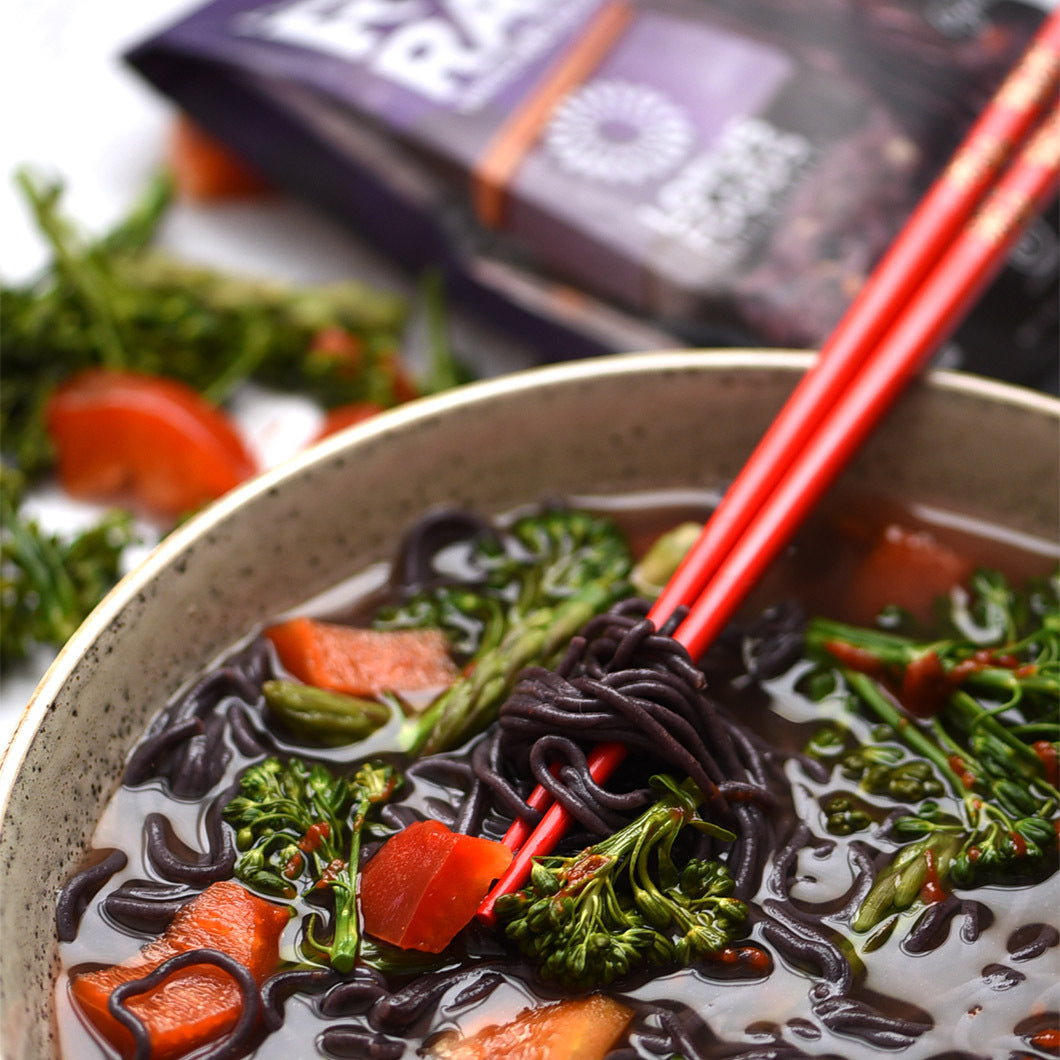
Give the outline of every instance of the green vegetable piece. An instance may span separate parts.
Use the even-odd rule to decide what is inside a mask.
[[[21,510],[24,480],[19,472],[5,464],[0,465],[0,665],[26,658],[36,645],[62,646],[120,577],[122,551],[136,540],[132,518],[127,512],[111,511],[96,524],[68,539],[44,531],[35,520],[26,517]]]
[[[931,877],[939,881],[949,878],[951,865],[961,846],[961,837],[937,831],[925,838],[901,850],[884,870],[879,873],[872,887],[853,918],[851,925],[856,932],[869,931],[893,913],[902,911],[912,906]]]
[[[659,596],[664,587],[698,537],[702,529],[702,523],[688,521],[679,524],[660,536],[652,545],[633,569],[631,581],[636,592],[649,599]]]
[[[696,810],[703,796],[689,780],[678,786],[669,776],[656,776],[652,783],[660,793],[658,801],[625,828],[575,855],[536,858],[528,888],[499,898],[496,909],[506,935],[529,957],[537,961],[541,976],[579,990],[603,986],[647,963],[687,965],[728,945],[742,930],[748,912],[744,903],[732,896],[734,883],[724,864],[693,859],[679,870],[672,860],[673,843],[686,825],[731,841],[732,833],[700,818]]]
[[[529,665],[553,666],[585,623],[630,593],[628,577],[633,563],[626,542],[612,521],[578,510],[556,509],[518,519],[502,540],[488,539],[480,542],[470,562],[486,574],[483,588],[447,587],[416,596],[400,609],[382,610],[375,623],[377,628],[411,628],[426,625],[437,626],[471,655],[467,675],[450,686],[419,718],[410,722],[403,735],[403,747],[414,755],[427,755],[455,748],[491,723],[522,669]]]
[[[823,808],[826,816],[826,828],[829,833],[835,835],[849,835],[870,828],[873,818],[851,798],[841,795],[836,795],[829,799]]]
[[[323,891],[329,892],[334,904],[329,941],[317,937],[318,913],[308,914],[302,947],[307,960],[325,960],[341,973],[351,970],[357,961],[361,944],[356,885],[361,842],[372,809],[389,799],[401,781],[391,765],[365,763],[352,777],[336,776],[320,763],[309,766],[296,757],[284,762],[272,757],[247,769],[240,781],[240,792],[223,810],[224,819],[236,829],[237,847],[241,852],[234,869],[236,877],[253,889],[290,901]]]
[[[342,746],[364,739],[387,722],[392,714],[390,708],[382,702],[303,684],[296,681],[271,680],[264,682],[263,691],[267,707],[289,731],[299,739],[323,746]]]
[[[806,753],[815,758],[827,761],[834,759],[843,754],[846,749],[846,739],[844,734],[836,725],[824,725],[815,732],[806,746]]]
[[[971,592],[955,591],[946,604],[943,636],[922,642],[893,632],[852,627],[818,618],[809,624],[806,643],[822,669],[847,686],[859,711],[876,723],[872,733],[887,745],[856,748],[839,759],[841,772],[867,790],[920,808],[894,822],[895,837],[911,840],[882,871],[852,922],[857,930],[866,930],[913,903],[928,878],[937,887],[1019,886],[1043,877],[1056,868],[1060,792],[1049,766],[1060,732],[1060,576],[1033,580],[1017,591],[998,572],[978,571],[971,580]],[[928,717],[910,715],[900,705],[909,681],[916,682],[925,659],[933,660],[933,682],[942,677],[936,711]],[[894,762],[892,741],[904,744],[911,756]],[[936,800],[946,797],[957,813],[942,810]]]
[[[401,399],[394,359],[404,329],[408,308],[403,297],[351,281],[313,287],[297,287],[227,273],[178,260],[150,246],[173,200],[173,182],[165,173],[152,180],[126,217],[110,233],[92,241],[61,213],[63,184],[23,170],[15,180],[53,257],[48,267],[25,286],[0,285],[0,366],[5,384],[0,391],[0,436],[4,451],[31,480],[49,471],[54,457],[41,414],[49,393],[65,376],[88,367],[107,366],[172,377],[190,385],[216,404],[225,401],[237,386],[249,380],[312,397],[328,407],[364,400],[388,407]],[[449,382],[453,372],[436,380],[439,387]]]

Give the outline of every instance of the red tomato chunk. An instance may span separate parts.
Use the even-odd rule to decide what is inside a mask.
[[[602,1060],[620,1038],[633,1016],[632,1010],[613,999],[599,994],[522,1011],[515,1019],[507,1023],[489,1026],[454,1043],[444,1039],[430,1054],[442,1060],[491,1060],[500,1056],[507,1060]]]
[[[432,629],[383,631],[343,626],[302,617],[292,619],[266,629],[265,634],[273,643],[285,668],[303,683],[356,696],[372,697],[384,691],[407,692],[446,688],[458,675],[448,652],[448,643],[442,631]]]
[[[390,838],[362,870],[360,885],[361,906],[366,932],[400,947],[434,953],[441,952],[471,920],[493,881],[501,875],[511,862],[512,852],[500,842],[454,833],[436,821],[416,822]]]
[[[87,369],[61,385],[52,396],[44,412],[48,433],[56,449],[58,475],[63,488],[73,496],[93,500],[128,500],[157,515],[173,517],[195,509],[227,492],[256,472],[256,465],[229,418],[194,390],[174,380],[126,371]]]

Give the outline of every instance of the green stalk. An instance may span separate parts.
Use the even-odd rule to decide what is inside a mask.
[[[490,724],[520,671],[530,664],[549,665],[590,618],[607,609],[625,590],[624,578],[614,582],[591,583],[557,606],[537,608],[508,630],[497,646],[480,657],[467,677],[457,682],[439,696],[427,711],[408,725],[402,735],[402,746],[413,756],[426,756],[455,748]]]
[[[333,885],[336,893],[333,941],[326,949],[331,964],[338,971],[344,973],[352,970],[358,959],[360,943],[360,928],[357,897],[356,874],[359,861],[363,829],[370,800],[366,794],[359,799],[358,809],[351,823],[352,832],[346,864]]]
[[[97,337],[101,361],[106,367],[119,368],[126,366],[127,357],[125,347],[121,339],[104,273],[100,266],[99,252],[76,255],[70,245],[71,233],[55,214],[53,208],[60,192],[57,186],[45,190],[35,183],[27,171],[19,170],[14,177],[30,204],[39,228],[47,240],[55,256],[55,269],[70,285],[81,301],[89,318],[91,328]]]
[[[870,676],[854,671],[843,671],[846,680],[871,710],[895,732],[910,748],[931,761],[948,782],[957,798],[962,799],[968,794],[963,783],[950,764],[947,755],[883,693],[878,684]]]
[[[164,216],[172,204],[175,190],[172,175],[164,170],[155,174],[148,183],[143,193],[125,217],[109,232],[100,239],[95,250],[105,256],[135,254],[145,249],[152,241]]]

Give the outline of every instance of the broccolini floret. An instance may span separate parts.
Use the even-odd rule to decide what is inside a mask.
[[[506,935],[537,963],[541,977],[581,990],[606,985],[645,963],[686,965],[725,948],[740,931],[748,913],[744,903],[733,896],[734,882],[723,863],[693,858],[679,869],[673,858],[674,842],[686,825],[730,841],[733,833],[701,818],[696,810],[704,797],[689,779],[679,786],[673,779],[662,774],[651,779],[660,796],[658,801],[625,828],[574,855],[536,858],[528,888],[498,898],[496,909]]]
[[[302,948],[309,960],[326,959],[338,972],[350,971],[356,962],[361,941],[358,915],[356,882],[361,842],[371,808],[388,800],[400,781],[391,765],[366,763],[352,777],[336,776],[320,763],[308,766],[296,757],[284,762],[273,756],[247,769],[240,780],[240,793],[224,808],[225,819],[237,830],[236,843],[240,853],[234,874],[250,888],[289,900],[330,890],[334,903],[330,942],[322,941],[316,936],[316,914],[309,917]]]
[[[4,462],[0,467],[0,663],[7,664],[26,658],[39,645],[62,646],[121,575],[121,557],[124,549],[137,539],[131,514],[116,509],[106,513],[93,525],[68,538],[50,532],[26,514],[22,504],[25,482],[19,471]]]

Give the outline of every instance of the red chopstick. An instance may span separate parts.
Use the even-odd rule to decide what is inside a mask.
[[[817,428],[714,573],[673,635],[697,658],[721,630],[758,577],[773,560],[907,384],[919,372],[925,360],[956,325],[1001,265],[1018,236],[1057,188],[1060,177],[1060,106],[1054,106],[1036,133],[883,336],[872,355]]]
[[[743,532],[785,468],[789,466],[816,427],[822,410],[831,406],[875,347],[887,327],[972,213],[1015,148],[1021,143],[1032,125],[1054,101],[1060,79],[1060,14],[1059,10],[1047,18],[1022,57],[964,139],[941,176],[933,184],[821,350],[814,367],[802,379],[711,516],[702,533],[653,606],[649,615],[659,627],[676,609],[694,600]]]
[[[495,919],[495,901],[503,894],[516,890],[529,875],[533,858],[552,849],[570,825],[570,814],[559,802],[550,805],[534,829],[518,818],[502,841],[516,852],[512,862],[480,905],[476,914],[479,919],[492,924]],[[616,742],[607,742],[596,745],[588,756],[589,773],[595,782],[602,783],[626,756],[626,746]],[[544,809],[550,798],[546,790],[538,785],[527,800],[535,809]],[[513,837],[517,837],[517,844],[512,842]]]
[[[673,636],[696,658],[724,626],[746,594],[881,417],[1000,266],[1020,231],[1056,186],[1060,159],[1060,122],[1055,103],[1049,117],[970,223],[969,219],[1017,145],[1055,97],[1060,75],[1060,11],[1049,18],[888,252],[711,517],[695,545],[648,614],[660,626],[677,606],[696,602]],[[534,857],[551,849],[570,821],[565,809],[553,804],[527,840],[528,825],[517,819],[503,840],[520,853],[480,906],[478,917],[492,923],[496,898],[522,885]],[[595,747],[588,758],[591,775],[601,783],[626,755],[621,744]],[[540,785],[530,796],[530,804],[541,810],[550,798]]]

